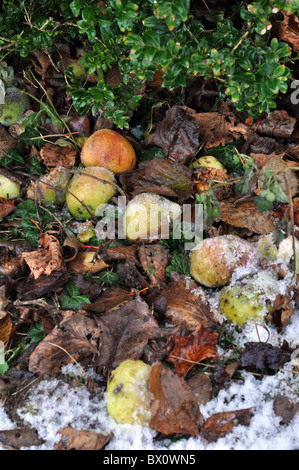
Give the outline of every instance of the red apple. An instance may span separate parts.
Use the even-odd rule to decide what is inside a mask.
[[[84,166],[103,167],[109,170],[115,174],[120,174],[134,169],[136,165],[136,155],[132,146],[128,140],[120,134],[110,129],[100,129],[92,134],[85,142],[81,151],[81,161]]]

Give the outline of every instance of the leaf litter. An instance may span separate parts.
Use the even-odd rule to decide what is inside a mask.
[[[185,256],[176,240],[158,241],[139,245],[95,240],[93,219],[86,224],[74,222],[64,207],[44,207],[36,194],[30,199],[0,200],[0,213],[2,232],[0,337],[8,354],[7,370],[0,375],[0,442],[4,448],[107,450],[122,449],[171,450],[236,449],[299,449],[298,364],[294,358],[299,335],[298,297],[296,284],[289,266],[277,262],[269,263],[261,259],[256,269],[271,269],[279,274],[279,288],[266,324],[248,324],[243,328],[227,324],[218,309],[219,289],[206,289],[191,278]],[[140,193],[149,192],[167,197],[182,205],[196,200],[195,184],[200,180],[215,191],[214,205],[220,209],[214,223],[206,227],[205,236],[240,235],[255,244],[260,237],[275,232],[278,220],[282,231],[292,228],[298,238],[298,179],[296,166],[298,161],[297,120],[281,108],[255,123],[226,108],[198,110],[174,103],[144,141],[137,141],[133,133],[127,135],[141,160],[133,171],[119,177],[120,190],[130,199]],[[46,105],[37,110],[38,115],[27,114],[35,125],[18,129],[0,127],[1,163],[20,179],[24,189],[39,182],[59,166],[71,170],[77,165],[80,148],[60,126],[59,120],[44,119],[41,111],[52,114]],[[104,398],[110,372],[127,358],[143,360],[150,365],[151,418],[148,425],[118,425],[107,413]],[[230,149],[229,163],[236,159],[242,174],[245,164],[241,155],[250,156],[261,171],[288,169],[283,183],[285,192],[292,197],[292,203],[279,202],[264,214],[257,210],[253,199],[259,192],[262,178],[245,181],[249,191],[240,196],[232,185],[239,174],[230,167],[227,172],[207,171],[193,172],[189,166],[198,156]],[[68,127],[78,138],[90,135],[92,124],[87,117],[73,114]],[[36,73],[51,86],[50,61],[46,55],[35,53],[33,63]],[[230,284],[253,274],[252,270],[239,267]],[[292,40],[289,26],[294,20],[286,17],[280,33],[287,40]],[[163,152],[148,160],[142,160],[143,152],[157,148]],[[19,140],[25,151],[22,158],[15,152]],[[18,234],[21,240],[14,241],[13,234]],[[237,144],[241,139],[242,148],[238,152]],[[50,133],[60,135],[60,141]],[[25,344],[19,341],[25,335]]]

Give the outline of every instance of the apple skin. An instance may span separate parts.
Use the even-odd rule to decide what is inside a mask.
[[[79,171],[78,174],[75,174],[70,182],[66,196],[66,203],[71,214],[77,219],[89,219],[91,215],[95,215],[96,210],[100,204],[105,204],[117,193],[114,185],[102,182],[90,176],[94,176],[108,182],[115,183],[115,179],[113,173],[104,168],[98,167],[89,167]],[[86,205],[89,208],[90,212],[83,206]],[[72,196],[75,195],[79,200]],[[82,205],[80,201],[81,201],[85,204]]]
[[[199,283],[208,287],[217,287],[227,284],[230,280],[235,270],[238,266],[244,266],[248,263],[256,261],[258,258],[256,249],[253,245],[239,237],[234,235],[224,235],[205,239],[195,247],[190,256],[190,272],[192,277]]]
[[[119,174],[133,170],[136,165],[136,155],[132,146],[128,140],[120,134],[110,129],[100,129],[92,134],[84,143],[81,152],[81,162],[86,167],[93,166],[97,166],[106,168],[115,174]]]
[[[250,321],[263,322],[268,314],[271,310],[276,294],[278,288],[277,283],[277,278],[271,273],[266,271],[259,273],[248,280],[243,280],[236,283],[232,286],[226,286],[221,291],[219,299],[219,308],[221,313],[226,317],[228,321],[243,325]]]
[[[149,422],[151,414],[150,409],[149,377],[151,366],[140,360],[135,360],[127,359],[120,364],[112,373],[112,377],[108,384],[105,399],[108,413],[118,424],[144,424]]]
[[[181,208],[178,204],[173,202],[162,196],[152,193],[141,193],[136,196],[128,203],[124,219],[126,238],[132,242],[143,240],[154,240],[167,237],[169,234],[169,226],[181,213]]]
[[[22,195],[21,188],[20,184],[14,181],[3,175],[0,175],[0,196],[1,198],[10,199],[16,198],[21,196]]]

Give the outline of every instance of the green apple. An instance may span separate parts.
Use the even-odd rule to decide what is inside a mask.
[[[19,197],[22,195],[21,186],[20,184],[7,177],[3,175],[0,175],[0,196],[1,198],[10,199]]]
[[[171,223],[181,215],[181,208],[179,204],[173,202],[162,196],[151,193],[141,193],[128,202],[124,219],[126,237],[129,241],[150,240],[165,238],[169,236],[169,228]]]
[[[240,237],[233,235],[225,235],[206,239],[199,243],[193,250],[190,257],[190,272],[192,277],[198,282],[203,285],[211,287],[217,287],[227,284],[230,280],[236,268],[240,266],[245,266],[249,263],[257,262],[257,251],[253,245]]]
[[[75,174],[70,182],[66,196],[66,203],[71,214],[77,219],[87,219],[96,213],[97,208],[103,204],[106,204],[116,193],[115,182],[115,178],[113,173],[106,169],[101,167],[87,167]]]
[[[35,199],[35,196],[44,206],[59,205],[63,205],[66,199],[66,188],[71,176],[70,172],[65,168],[60,166],[52,169],[47,174],[40,177],[38,181],[34,182],[27,190],[27,197],[30,199]]]
[[[224,287],[221,291],[219,299],[219,308],[221,313],[226,317],[228,321],[243,325],[250,321],[259,322],[263,322],[268,314],[271,310],[278,290],[278,282],[276,277],[271,273],[267,271],[262,271],[251,278],[240,281],[231,286]]]
[[[29,100],[27,95],[22,91],[17,88],[13,87],[9,87],[6,91],[5,99],[5,103],[2,108],[2,112],[0,118],[0,123],[5,126],[9,126],[15,123],[21,119],[29,104]]]
[[[144,424],[150,421],[150,406],[149,377],[151,366],[140,360],[135,360],[127,359],[120,364],[112,373],[112,377],[109,381],[105,398],[108,413],[117,423],[122,424],[126,423],[133,424]]]

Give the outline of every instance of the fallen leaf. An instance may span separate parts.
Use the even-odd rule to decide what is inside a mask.
[[[193,393],[184,380],[172,372],[169,368],[159,362],[152,365],[149,377],[149,386],[150,392],[153,398],[151,404],[151,417],[149,427],[165,435],[180,433],[198,436],[199,430],[203,423],[203,418],[201,414],[197,400]]]
[[[186,381],[196,398],[199,405],[204,405],[209,402],[212,397],[212,381],[209,376],[202,372],[198,372]]]
[[[280,422],[280,424],[286,425],[290,423],[290,422],[299,411],[299,403],[297,402],[292,401],[289,397],[281,395],[279,395],[274,398],[273,406],[274,412],[276,416],[280,416],[282,419]]]
[[[178,202],[182,202],[190,197],[193,191],[194,184],[191,177],[192,175],[191,171],[183,164],[171,161],[165,158],[160,158],[156,157],[151,160],[140,162],[138,168],[131,172],[120,176],[120,180],[126,192],[127,192],[133,197],[140,193],[149,192],[161,195],[167,197],[173,197],[178,199]]]
[[[261,175],[259,179],[258,178],[259,183],[259,187],[262,187],[263,181],[263,173],[268,170],[272,171],[275,174],[277,174],[277,176],[280,181],[280,186],[283,192],[288,196],[290,191],[291,196],[294,197],[298,190],[298,186],[299,180],[295,171],[285,163],[282,159],[280,155],[276,155],[276,156],[270,159],[263,167],[261,171]]]
[[[211,331],[205,328],[200,324],[189,336],[177,336],[175,339],[175,346],[171,353],[167,358],[168,361],[174,364],[177,375],[184,378],[194,365],[208,358],[215,357],[218,355],[216,347],[218,334],[214,331]]]
[[[38,250],[32,252],[22,253],[22,257],[26,262],[30,269],[34,279],[38,279],[42,275],[48,276],[54,271],[66,271],[66,266],[64,261],[63,256],[62,248],[57,238],[50,234],[46,232],[41,236],[39,241]]]
[[[233,136],[230,131],[230,127],[235,123],[235,116],[232,114],[224,114],[216,112],[211,112],[207,113],[197,113],[195,116],[199,131],[199,134],[204,145],[206,152],[213,147],[224,146],[233,141]]]
[[[7,153],[15,148],[17,144],[18,140],[11,136],[9,132],[7,131],[6,127],[0,124],[0,160],[1,160],[5,157],[6,157]]]
[[[285,350],[281,347],[274,346],[270,344],[261,342],[249,342],[245,344],[245,350],[241,353],[239,361],[240,361],[240,366],[244,368],[251,367],[262,370],[270,369],[273,370],[277,370],[283,367],[285,363],[290,361],[291,356],[291,352],[286,349]]]
[[[122,303],[134,298],[135,295],[137,295],[135,291],[131,292],[129,289],[124,289],[118,286],[112,286],[106,289],[96,300],[89,304],[83,304],[82,306],[87,309],[94,312],[101,313],[106,312],[121,304]]]
[[[170,282],[162,292],[167,301],[167,306],[165,315],[169,322],[174,325],[180,325],[185,324],[193,332],[200,324],[208,328],[216,324],[212,314],[206,293],[196,282],[191,279],[172,271]]]
[[[69,278],[69,274],[64,271],[53,271],[48,275],[41,274],[36,280],[31,274],[24,282],[20,282],[17,287],[17,295],[19,299],[24,300],[28,300],[37,299],[47,294],[54,293],[68,282]]]
[[[92,451],[101,450],[110,440],[113,436],[113,432],[107,435],[90,430],[78,430],[68,427],[69,428],[64,428],[57,431],[56,435],[61,435],[59,443],[54,444],[54,450],[69,450]]]
[[[4,198],[1,197],[0,200],[0,221],[4,220],[2,219],[4,218],[13,211],[14,211],[15,207],[15,201],[13,200],[8,200]]]
[[[165,284],[166,280],[166,268],[171,258],[170,252],[167,248],[162,245],[142,245],[139,249],[138,253],[140,261],[144,270],[150,278],[152,284],[155,285]]]
[[[37,430],[29,427],[21,427],[19,428],[0,431],[0,443],[5,447],[14,448],[12,449],[19,450],[22,448],[27,448],[33,446],[37,446],[41,445],[44,441],[40,438],[38,436]]]
[[[98,364],[99,367],[105,367],[110,370],[114,369],[123,361],[127,359],[139,359],[143,352],[143,348],[147,343],[153,328],[158,328],[158,325],[146,303],[138,297],[134,299],[126,302],[105,313],[100,318],[96,317],[100,338],[100,342]]]
[[[81,244],[77,237],[71,236],[67,236],[64,240],[62,247],[63,255],[65,262],[69,262],[74,260],[77,257]]]
[[[63,365],[75,362],[79,362],[90,357],[96,356],[98,352],[98,343],[99,339],[96,321],[84,315],[78,313],[62,321],[59,326],[54,328],[36,347],[30,357],[28,369],[31,372],[39,375],[51,373],[58,371]]]
[[[200,434],[209,442],[216,442],[220,438],[225,436],[233,431],[233,428],[239,425],[245,426],[249,426],[252,414],[251,408],[246,409],[224,412],[216,413],[209,417],[202,428]]]
[[[195,118],[196,112],[190,108],[183,106],[173,106],[167,111],[164,119],[154,133],[149,138],[147,142],[148,145],[156,145],[162,148],[166,156],[175,162],[183,164],[193,157],[198,149],[200,144],[198,124]]]
[[[62,167],[70,169],[74,167],[76,159],[76,150],[70,145],[63,147],[50,143],[45,143],[45,146],[41,148],[40,153],[40,158],[47,167]]]
[[[282,137],[286,138],[291,136],[294,130],[296,123],[296,118],[292,117],[288,115],[287,111],[283,110],[276,110],[269,113],[266,118],[260,120],[258,126],[257,131],[260,133],[271,136]]]
[[[173,329],[167,328],[153,328],[148,339],[148,343],[144,346],[143,350],[142,359],[147,363],[152,364],[155,362],[161,362],[167,357],[168,357],[175,344],[175,338],[178,336],[183,335],[185,331],[184,327],[179,326]]]
[[[299,20],[295,13],[289,16],[285,11],[284,13],[284,20],[278,23],[278,34],[279,40],[285,41],[291,44],[295,51],[299,50]]]
[[[233,204],[233,202],[227,201],[222,201],[220,204],[220,210],[219,219],[226,223],[235,227],[248,229],[251,232],[257,234],[268,234],[273,232],[274,226],[273,222],[271,218],[271,214],[266,216],[260,213],[255,206],[254,202],[246,201],[241,204]]]

